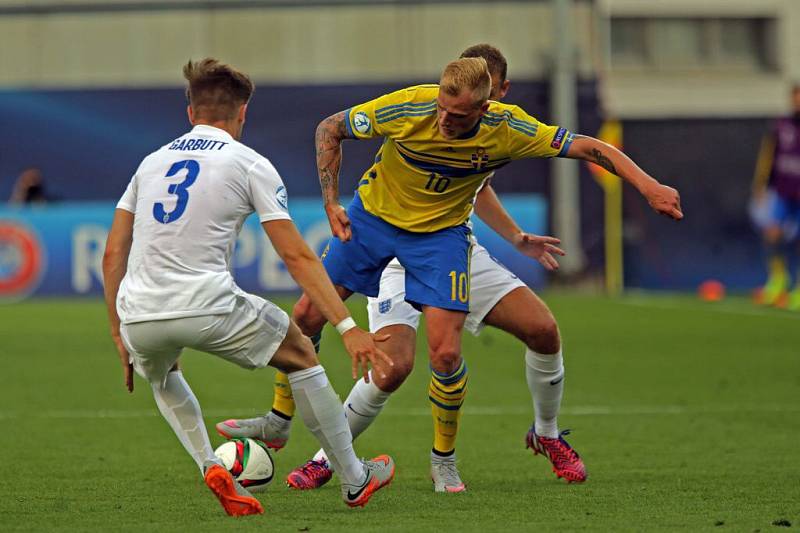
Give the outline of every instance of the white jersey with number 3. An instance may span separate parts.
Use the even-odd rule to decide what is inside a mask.
[[[126,323],[228,313],[234,308],[236,294],[242,294],[231,276],[231,258],[238,233],[244,221],[251,213],[256,212],[261,222],[289,218],[286,190],[278,173],[267,159],[235,140],[226,131],[206,125],[197,125],[189,132],[146,157],[140,165],[116,207],[134,213],[133,240],[126,273],[118,292],[117,307],[121,322]]]

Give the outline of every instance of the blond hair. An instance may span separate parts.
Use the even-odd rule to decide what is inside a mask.
[[[440,90],[452,96],[458,96],[466,89],[472,93],[476,106],[482,105],[489,97],[491,90],[491,79],[486,60],[481,57],[473,57],[469,58],[461,58],[451,62],[445,67],[440,80]]]
[[[197,62],[189,61],[183,68],[183,74],[188,83],[186,94],[190,105],[196,115],[208,120],[216,121],[227,120],[235,117],[241,105],[248,103],[255,89],[253,82],[247,75],[231,66],[212,58],[205,58]]]

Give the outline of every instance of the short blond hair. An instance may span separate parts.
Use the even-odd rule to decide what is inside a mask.
[[[451,62],[445,67],[440,80],[440,90],[452,96],[458,96],[464,90],[470,91],[473,95],[476,106],[480,106],[488,99],[491,92],[491,78],[486,60],[481,57],[472,57],[468,58],[461,58]]]

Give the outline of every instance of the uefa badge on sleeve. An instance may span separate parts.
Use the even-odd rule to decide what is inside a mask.
[[[288,195],[285,186],[281,185],[276,189],[276,199],[278,203],[283,209],[288,211]]]
[[[369,118],[367,114],[363,111],[359,111],[354,115],[353,120],[354,127],[357,132],[361,134],[368,134],[371,129],[371,123]]]
[[[564,140],[565,135],[567,132],[566,128],[560,127],[557,130],[551,143],[551,147],[555,149],[560,149]]]

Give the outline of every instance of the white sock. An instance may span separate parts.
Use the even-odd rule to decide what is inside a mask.
[[[163,390],[159,384],[152,384],[153,393],[157,404],[160,411],[175,433],[184,447],[194,460],[202,472],[204,463],[208,461],[219,462],[212,450],[204,423],[199,403],[197,399],[180,371],[173,371],[168,373]]]
[[[339,399],[330,384],[324,369],[320,364],[311,368],[287,374],[298,411],[306,426],[314,435],[325,450],[331,464],[340,475],[345,483],[359,486],[364,482],[366,474],[363,466],[354,453],[352,443],[352,436]]]
[[[557,416],[560,408],[564,384],[564,369],[561,349],[556,354],[546,355],[536,353],[527,348],[525,357],[526,363],[526,375],[529,388],[532,396],[535,414],[535,430],[538,435],[550,438],[558,438]]]
[[[291,427],[292,419],[288,420],[277,415],[270,410],[264,417],[270,425],[282,431],[287,430]]]
[[[351,433],[354,440],[369,427],[382,410],[391,394],[383,391],[375,385],[370,371],[370,383],[365,382],[363,377],[357,381],[344,403],[344,410]],[[320,449],[314,457],[314,461],[329,461],[324,449]]]

